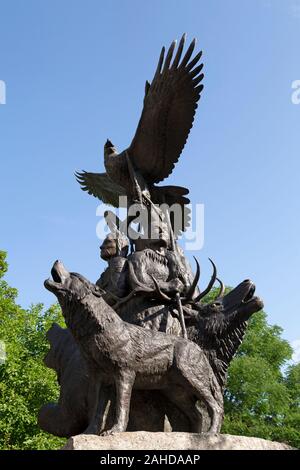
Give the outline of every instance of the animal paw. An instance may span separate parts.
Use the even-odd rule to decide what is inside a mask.
[[[116,425],[111,428],[111,429],[101,432],[100,436],[110,436],[120,432],[124,431],[120,426]]]

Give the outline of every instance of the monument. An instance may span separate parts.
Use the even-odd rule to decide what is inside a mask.
[[[200,266],[196,259],[195,275],[176,239],[189,225],[188,189],[177,186],[159,186],[160,182],[169,176],[180,156],[192,127],[195,113],[202,90],[203,64],[199,64],[201,52],[193,56],[195,45],[194,39],[184,54],[185,34],[176,48],[176,40],[172,43],[167,53],[162,49],[152,83],[146,82],[143,110],[135,135],[129,147],[120,154],[109,140],[104,144],[105,173],[82,172],[75,174],[84,191],[115,207],[125,206],[127,211],[126,220],[121,220],[110,210],[104,214],[110,231],[100,247],[101,258],[107,262],[107,267],[96,282],[92,283],[80,274],[69,272],[61,261],[56,261],[51,269],[52,279],[45,280],[45,287],[57,296],[67,326],[66,330],[54,324],[47,333],[50,349],[45,359],[45,364],[56,371],[60,387],[60,396],[57,403],[45,404],[40,411],[38,421],[42,429],[57,436],[97,435],[101,440],[120,433],[156,432],[205,433],[219,435],[223,417],[223,396],[228,367],[244,336],[249,318],[263,307],[262,301],[254,295],[256,286],[248,279],[226,294],[223,284],[217,277],[217,269],[212,260],[212,276],[205,290],[199,291]],[[205,298],[217,281],[220,286],[219,293],[213,301],[206,303]]]

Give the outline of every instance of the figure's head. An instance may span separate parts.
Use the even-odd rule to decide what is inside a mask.
[[[128,249],[129,245],[127,238],[118,232],[118,233],[114,232],[107,235],[100,247],[100,255],[103,260],[107,261],[112,258],[118,256],[126,257],[128,253]]]
[[[88,294],[93,294],[98,297],[100,297],[103,291],[97,286],[93,284],[81,275],[77,273],[70,273],[64,266],[62,262],[57,260],[54,264],[51,271],[52,279],[47,279],[44,283],[45,287],[56,296],[62,308],[72,303],[82,301]]]

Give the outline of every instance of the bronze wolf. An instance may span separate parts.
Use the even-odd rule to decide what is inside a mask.
[[[52,280],[45,281],[45,287],[56,295],[60,304],[67,324],[79,346],[93,373],[99,386],[98,394],[99,398],[90,423],[90,431],[100,421],[104,411],[100,397],[101,386],[114,385],[116,392],[116,406],[115,421],[109,432],[124,432],[127,427],[132,389],[151,390],[160,390],[188,416],[193,432],[200,432],[201,414],[196,405],[198,400],[205,404],[211,419],[209,432],[215,433],[220,431],[223,415],[223,400],[222,391],[206,356],[199,346],[188,340],[156,331],[152,331],[124,322],[117,314],[102,298],[103,291],[77,273],[69,273],[60,261],[55,261],[52,270]]]

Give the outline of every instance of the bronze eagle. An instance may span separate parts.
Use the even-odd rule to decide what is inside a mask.
[[[135,135],[129,147],[119,154],[114,146],[108,139],[104,147],[104,162],[106,173],[77,172],[75,175],[83,190],[112,206],[119,207],[119,196],[127,196],[131,201],[142,198],[143,194],[147,195],[155,205],[165,203],[170,206],[177,202],[183,208],[190,202],[187,197],[188,189],[177,186],[157,186],[156,184],[168,177],[172,172],[175,164],[178,160],[184,147],[193,124],[196,108],[203,86],[201,82],[204,76],[202,72],[203,64],[198,65],[203,51],[198,52],[191,61],[197,40],[193,39],[182,59],[186,37],[185,33],[180,41],[174,59],[173,56],[177,41],[173,41],[165,57],[165,48],[162,49],[152,83],[146,82],[144,104],[142,112]],[[187,226],[188,214],[183,220],[182,231]]]

